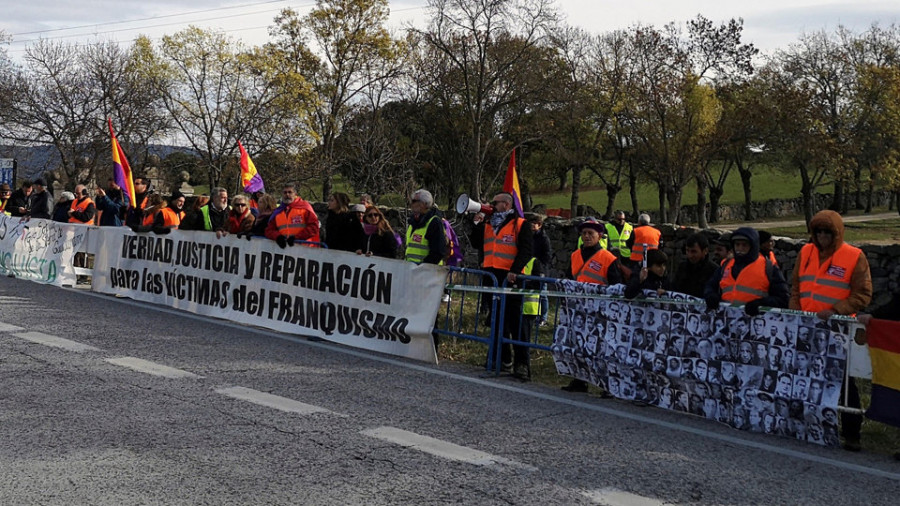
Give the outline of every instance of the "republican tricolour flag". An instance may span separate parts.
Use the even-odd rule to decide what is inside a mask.
[[[264,184],[262,179],[250,157],[240,141],[238,143],[240,154],[241,180],[244,192],[249,193],[260,191],[264,191]]]
[[[900,322],[872,319],[867,327],[868,345],[872,368],[872,386],[870,406],[866,412],[866,416],[870,419],[894,426],[900,427]]]
[[[515,156],[515,149],[512,150],[503,186],[503,191],[512,195],[513,197],[513,203],[519,217],[524,217],[523,207],[521,197],[521,193],[518,181]]]
[[[115,182],[123,191],[125,195],[127,203],[132,207],[136,207],[136,200],[133,182],[133,175],[125,154],[114,133],[111,118],[108,118],[108,123],[111,136],[112,155],[113,165],[113,174]]]

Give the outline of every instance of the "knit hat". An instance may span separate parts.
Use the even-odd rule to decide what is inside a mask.
[[[61,196],[62,200],[66,201],[70,201],[75,200],[75,196],[73,192],[65,191],[61,193]]]
[[[365,213],[366,209],[366,206],[362,204],[355,204],[355,205],[351,207],[351,211],[357,213]]]
[[[39,178],[34,181],[34,185],[37,185],[47,187],[46,182],[43,178]]]

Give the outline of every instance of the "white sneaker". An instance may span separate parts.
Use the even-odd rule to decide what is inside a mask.
[[[442,301],[443,303],[447,303],[451,301],[452,300],[450,295],[446,293],[444,293],[442,297]]]

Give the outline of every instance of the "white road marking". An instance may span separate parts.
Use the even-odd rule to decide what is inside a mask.
[[[657,499],[650,498],[613,488],[609,487],[597,490],[584,491],[581,493],[595,504],[607,506],[662,506],[666,504],[673,504],[663,502]]]
[[[362,434],[389,442],[408,448],[412,448],[438,457],[480,466],[488,466],[499,464],[532,472],[537,471],[535,467],[466,447],[392,427],[383,426],[378,428],[363,430]]]
[[[150,305],[129,299],[113,298],[102,294],[72,289],[83,296],[92,297],[108,302],[113,301],[139,309],[160,312],[209,324],[214,324],[267,338],[274,338],[347,356],[381,363],[484,387],[512,392],[525,396],[629,420],[747,448],[764,451],[808,462],[829,466],[851,472],[900,481],[900,472],[864,465],[779,446],[777,440],[770,444],[741,436],[738,430],[733,435],[666,421],[616,408],[614,404],[601,405],[592,400],[582,401],[557,393],[549,393],[498,382],[494,380],[469,376],[428,366],[415,364],[400,359],[377,355],[371,352],[333,346],[329,343],[310,342],[303,338],[265,329],[258,329],[227,321],[189,313],[181,310]]]
[[[14,296],[0,296],[0,302],[30,302],[31,300],[30,298]]]
[[[108,358],[104,361],[140,372],[158,376],[175,379],[184,378],[198,378],[202,377],[190,372],[134,357],[122,357],[118,358]]]
[[[303,415],[319,413],[327,413],[344,417],[348,416],[342,414],[336,413],[324,408],[304,403],[291,399],[244,387],[237,386],[233,387],[221,388],[214,390],[218,393],[232,398],[249,402],[259,405],[276,409],[281,411]]]
[[[24,329],[24,328],[9,324],[2,322],[0,322],[0,332],[18,332],[26,329]]]
[[[15,336],[37,344],[53,347],[75,352],[100,351],[100,349],[95,347],[59,337],[32,331],[13,334]]]

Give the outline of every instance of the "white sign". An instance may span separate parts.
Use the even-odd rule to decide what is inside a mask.
[[[136,234],[126,228],[105,227],[98,236],[92,290],[164,305],[196,313],[296,334],[315,336],[346,345],[436,363],[436,355],[431,334],[446,278],[445,268],[298,245],[281,250],[274,241],[256,237],[250,241],[229,236],[219,239],[213,233],[174,231],[168,235]]]
[[[82,245],[89,227],[55,222],[42,219],[24,219],[0,214],[0,275],[12,275],[18,278],[59,286],[75,284],[76,276],[73,266],[74,256]]]

